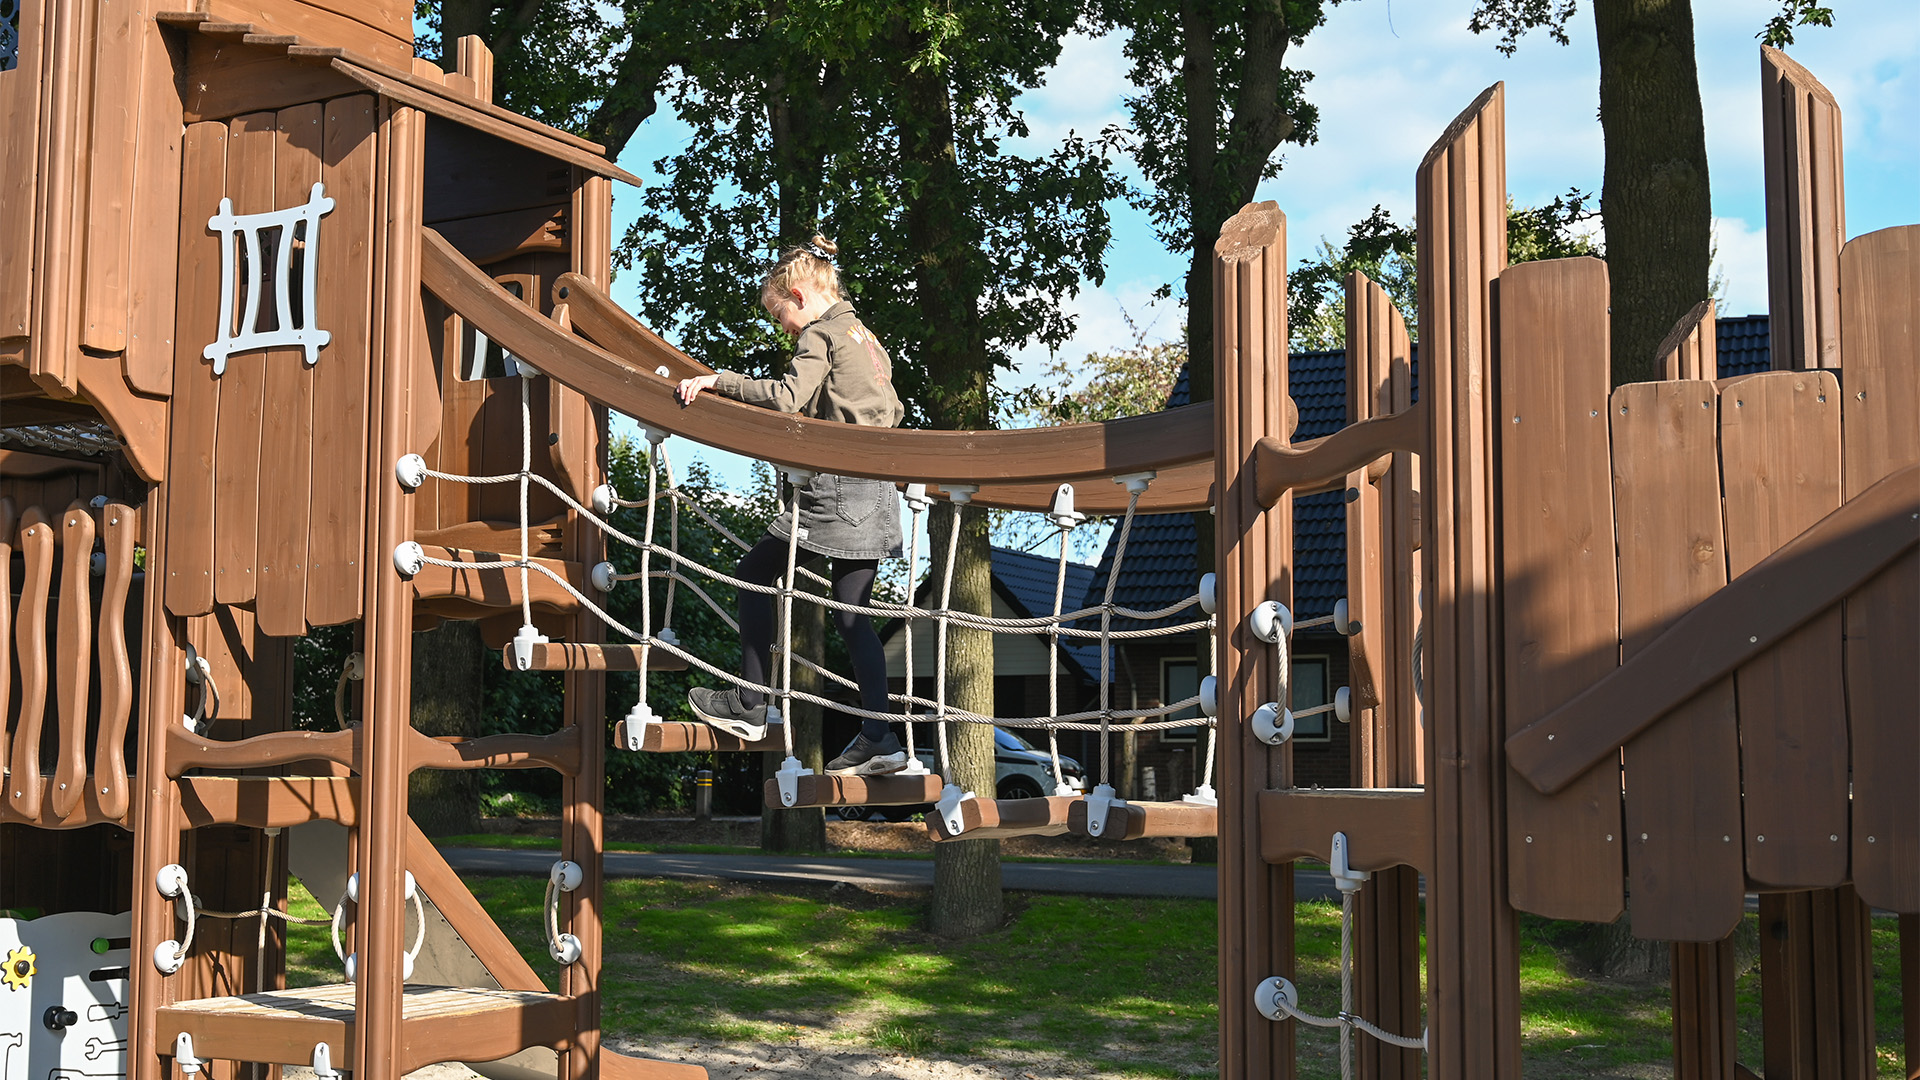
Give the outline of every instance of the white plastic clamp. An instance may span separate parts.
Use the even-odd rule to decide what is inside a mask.
[[[918,776],[928,775],[930,771],[924,760],[916,756],[909,758],[906,764],[900,769],[889,775]]]
[[[1255,737],[1267,745],[1278,746],[1289,740],[1294,732],[1295,720],[1291,710],[1272,701],[1260,706],[1249,721]]]
[[[393,555],[393,562],[396,570],[404,577],[410,579],[419,573],[425,566],[425,553],[423,548],[417,541],[405,541],[395,547]]]
[[[636,702],[625,717],[623,731],[626,749],[635,752],[643,751],[645,743],[645,734],[648,726],[662,722],[662,718],[655,713],[643,699]]]
[[[1102,783],[1096,786],[1093,791],[1085,797],[1087,809],[1087,828],[1089,836],[1097,838],[1102,835],[1110,806],[1127,806],[1126,800],[1116,797],[1112,785]]]
[[[936,804],[936,812],[940,814],[949,836],[960,836],[964,831],[965,825],[961,807],[964,802],[975,798],[974,794],[965,791],[955,784],[948,784],[943,787],[941,795]]]
[[[595,513],[603,518],[611,515],[617,508],[618,491],[610,484],[601,484],[594,488],[590,497],[591,506]]]
[[[395,477],[399,484],[410,491],[418,489],[425,481],[428,467],[424,458],[418,453],[408,453],[397,460],[395,467]]]
[[[1077,797],[1084,794],[1084,779],[1063,779],[1054,786],[1052,794],[1057,797]]]
[[[1354,636],[1360,633],[1362,629],[1362,624],[1350,618],[1350,608],[1348,599],[1343,597],[1336,601],[1332,615],[1332,625],[1336,632],[1344,636]]]
[[[342,1074],[331,1066],[331,1053],[329,1045],[323,1041],[315,1045],[311,1057],[311,1067],[317,1080],[339,1080]]]
[[[515,364],[517,373],[522,379],[530,379],[540,376],[539,370],[525,360],[517,356],[512,357]]]
[[[903,495],[904,500],[917,510],[923,511],[932,505],[932,500],[927,494],[927,485],[923,483],[909,483],[905,488]]]
[[[180,898],[188,889],[188,873],[181,864],[171,863],[164,866],[156,873],[155,882],[156,890],[164,897],[171,899]]]
[[[1371,872],[1352,869],[1350,865],[1349,843],[1345,833],[1336,831],[1332,838],[1329,862],[1329,872],[1337,889],[1343,894],[1356,893],[1371,876]]]
[[[788,481],[796,487],[807,484],[815,475],[815,471],[798,468],[784,468],[783,472]]]
[[[1351,723],[1351,688],[1342,686],[1336,692],[1334,702],[1334,712],[1337,720],[1342,723]]]
[[[1262,981],[1253,992],[1257,1010],[1269,1020],[1279,1022],[1291,1018],[1293,1009],[1298,1007],[1299,1001],[1297,989],[1288,979],[1276,976]]]
[[[595,564],[590,571],[590,579],[595,588],[604,593],[609,593],[613,591],[617,583],[616,578],[617,568],[609,561],[602,561]]]
[[[1202,712],[1210,718],[1217,716],[1218,704],[1218,681],[1216,676],[1208,675],[1201,679],[1198,690],[1199,706]]]
[[[978,493],[979,485],[973,484],[955,483],[957,484],[943,484],[942,488],[951,502],[957,505],[964,505],[970,503],[974,494]]]
[[[1268,600],[1256,606],[1248,617],[1248,626],[1252,633],[1261,640],[1276,644],[1283,636],[1291,637],[1294,621],[1291,611],[1278,601]]]
[[[417,882],[411,871],[404,871],[403,900],[410,900],[415,897],[417,890]],[[359,881],[357,872],[349,875],[346,891],[347,897],[355,903],[359,903]]]
[[[1214,806],[1218,806],[1217,794],[1214,788],[1208,783],[1202,782],[1194,792],[1183,796],[1181,801],[1191,804]]]
[[[181,1032],[176,1035],[173,1055],[175,1063],[183,1074],[192,1075],[197,1074],[205,1063],[195,1055],[192,1036],[185,1032]]]
[[[164,866],[155,874],[155,888],[162,896],[172,900],[185,900],[191,915],[192,902],[187,871],[181,864],[173,863]],[[180,941],[171,938],[158,944],[152,954],[152,960],[157,970],[164,975],[170,975],[179,971],[184,964],[185,949]]]
[[[1048,517],[1058,527],[1064,529],[1072,528],[1085,520],[1085,516],[1074,509],[1074,489],[1071,483],[1062,483],[1057,487]]]
[[[647,443],[653,446],[658,446],[668,438],[670,433],[663,430],[658,430],[641,424],[639,433]]]
[[[786,807],[793,807],[798,801],[797,779],[802,776],[812,775],[812,770],[804,767],[796,757],[789,755],[783,759],[782,765],[776,772],[775,776],[782,805]],[[769,706],[769,723],[772,723],[773,708]]]
[[[1158,472],[1154,470],[1146,470],[1138,472],[1116,475],[1112,478],[1114,483],[1124,485],[1130,494],[1142,494],[1147,490],[1152,480],[1156,478]]]
[[[777,705],[768,702],[765,722],[770,728],[784,724],[784,717]]]
[[[652,636],[662,644],[678,646],[681,642],[671,627],[663,627]]]
[[[1198,593],[1199,603],[1204,613],[1211,615],[1215,614],[1217,610],[1217,577],[1215,573],[1209,572],[1201,576],[1198,585]]]
[[[578,937],[570,933],[560,933],[550,947],[549,954],[555,961],[563,966],[569,966],[579,961],[583,953],[583,947]]]
[[[534,645],[548,643],[549,639],[546,635],[540,634],[536,628],[530,624],[523,624],[511,641],[511,649],[516,671],[529,671],[532,663],[532,649]]]
[[[558,860],[551,865],[549,878],[563,892],[575,891],[584,881],[584,870],[579,864],[570,860]]]

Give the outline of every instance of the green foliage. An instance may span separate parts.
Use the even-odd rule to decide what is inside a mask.
[[[447,21],[443,7],[459,6],[462,15],[483,23],[473,27],[494,52],[494,101],[503,107],[576,134],[587,134],[598,102],[603,98],[612,69],[609,59],[626,35],[613,6],[589,0],[535,0],[528,2],[457,0],[449,4],[417,0],[415,54],[437,61],[443,54],[442,26]]]
[[[1815,0],[1782,0],[1782,11],[1770,20],[1755,37],[1765,44],[1777,48],[1783,48],[1794,43],[1794,28],[1801,26],[1831,27],[1833,23],[1833,12],[1831,8],[1822,6]]]
[[[1520,38],[1533,29],[1543,29],[1558,45],[1569,45],[1566,27],[1578,8],[1577,0],[1479,0],[1469,20],[1469,29],[1477,34],[1496,29],[1501,35],[1496,48],[1504,55],[1511,56],[1516,52]],[[1794,29],[1801,26],[1832,27],[1833,10],[1814,0],[1781,0],[1781,11],[1770,19],[1755,36],[1766,45],[1781,48],[1794,43]],[[1677,0],[1688,4],[1692,0]]]

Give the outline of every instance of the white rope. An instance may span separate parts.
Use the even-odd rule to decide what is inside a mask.
[[[647,452],[648,468],[648,497],[646,510],[645,533],[648,543],[641,551],[641,566],[642,584],[641,588],[642,628],[653,627],[652,611],[651,564],[656,526],[656,497],[658,493],[659,466],[657,445],[650,444]],[[637,666],[637,701],[643,703],[647,701],[651,631],[648,640],[642,640]],[[673,586],[669,577],[669,590]]]
[[[908,569],[907,600],[911,606],[913,598],[913,571],[917,566],[918,546],[923,516],[928,505],[922,494],[909,499],[910,511],[910,535],[907,565]],[[909,617],[902,621],[904,669],[903,699],[910,699],[914,693],[914,672],[913,619]],[[908,708],[908,715],[903,725],[905,733],[906,762],[909,769],[919,764],[915,744],[915,726]]]
[[[1101,727],[1100,754],[1100,778],[1103,785],[1108,783],[1110,730],[1112,715],[1110,709],[1112,642],[1111,618],[1113,613],[1112,599],[1117,585],[1138,503],[1143,490],[1130,488],[1128,502],[1115,550],[1115,556],[1108,575],[1101,610],[1100,646],[1101,660],[1100,697]]]
[[[1058,693],[1059,671],[1059,628],[1057,624],[1049,627],[1048,716],[1057,716],[1059,712]],[[1056,618],[1060,615],[1064,600],[1068,548],[1071,525],[1064,524],[1059,527],[1059,549],[1054,600],[1052,612]],[[1057,792],[1066,787],[1058,745],[1057,729],[1050,725],[1047,730],[1049,754]]]
[[[532,377],[531,369],[522,368],[520,383],[520,407],[522,422],[522,444],[521,467],[519,475],[519,518],[521,579],[523,626],[533,626],[528,571],[525,564],[530,561],[529,478],[532,474],[531,465],[532,450],[530,392]]]
[[[797,481],[794,481],[793,506],[789,523],[789,538],[785,576],[782,580],[779,599],[780,635],[779,641],[782,654],[780,711],[783,719],[792,717],[792,602],[794,591],[798,544],[801,528],[800,521],[801,501]],[[787,722],[781,724],[787,758],[794,758],[793,723]]]
[[[959,538],[962,526],[962,503],[950,502],[952,517],[948,548],[944,567],[940,611],[937,622],[936,663],[936,696],[935,713],[938,725],[937,736],[941,774],[949,785],[955,782],[949,760],[948,731],[946,724],[947,710],[947,643],[951,606],[951,596]]]
[[[1347,1080],[1352,1077],[1352,1032],[1363,1032],[1384,1043],[1406,1049],[1425,1050],[1427,1046],[1425,1032],[1418,1038],[1401,1036],[1383,1029],[1353,1012],[1352,913],[1355,892],[1343,892],[1342,901],[1341,943],[1342,1007],[1337,1016],[1325,1017],[1310,1013],[1281,997],[1274,999],[1279,1011],[1303,1023],[1324,1028],[1339,1028],[1341,1045],[1341,1076]]]

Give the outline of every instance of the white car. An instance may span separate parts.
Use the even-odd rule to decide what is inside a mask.
[[[1055,787],[1051,759],[1045,750],[1037,749],[1015,733],[995,726],[995,796],[1001,799],[1032,798],[1050,794]],[[901,820],[930,810],[931,803],[905,806],[841,806],[834,809],[840,818],[851,821],[893,819]],[[1061,755],[1061,770],[1066,783],[1084,791],[1084,769],[1075,759]],[[936,746],[916,744],[916,756],[931,771],[938,772],[938,751]]]

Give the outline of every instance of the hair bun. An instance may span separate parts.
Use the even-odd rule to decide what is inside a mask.
[[[838,247],[834,242],[817,234],[812,237],[811,246],[817,249],[825,257],[830,259],[837,255]]]

